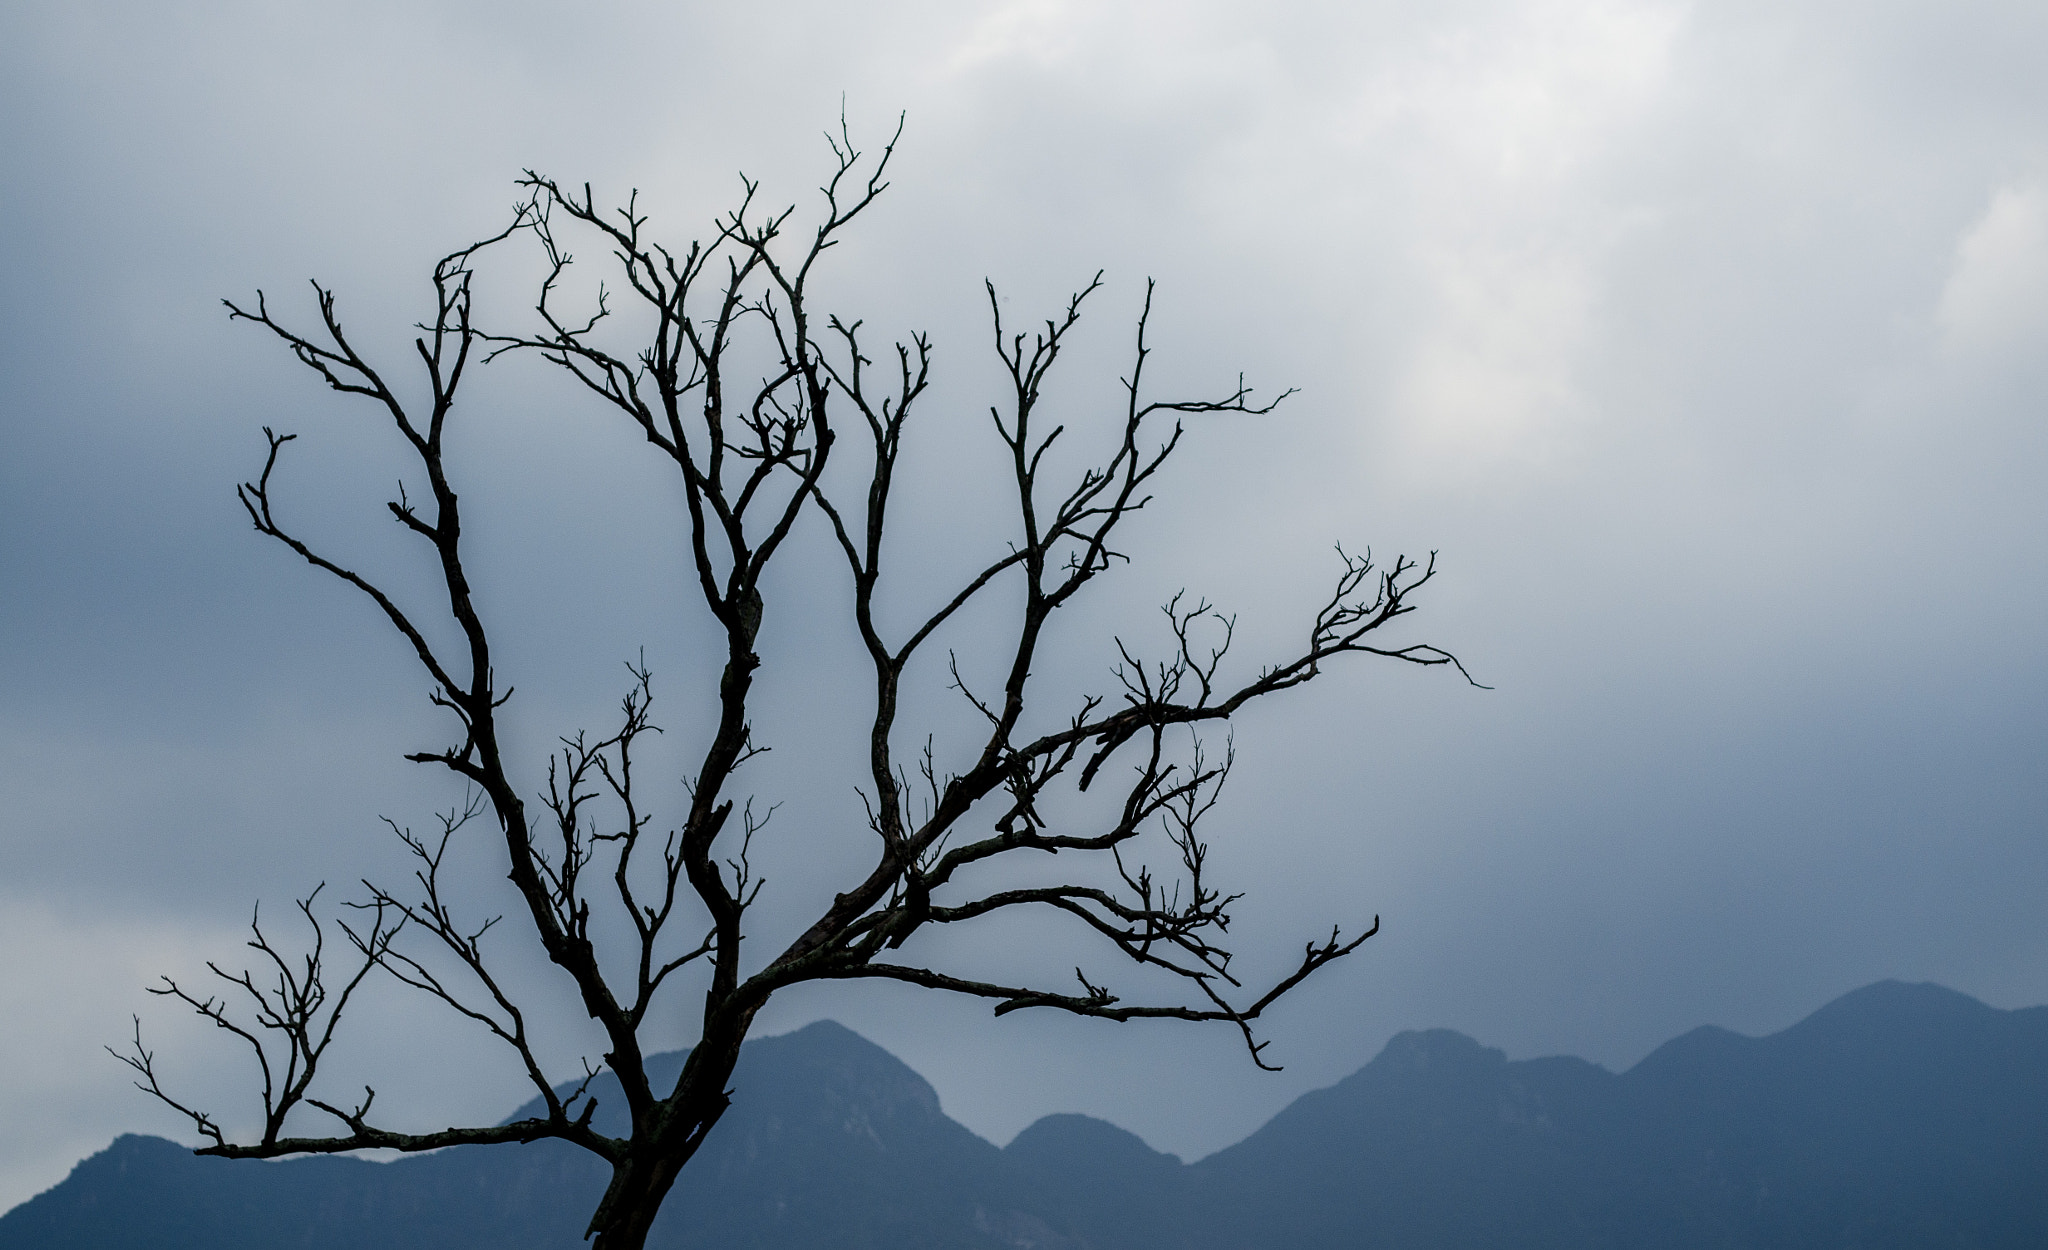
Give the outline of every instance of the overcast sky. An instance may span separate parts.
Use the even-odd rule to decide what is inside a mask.
[[[836,1016],[925,1073],[950,1113],[998,1143],[1045,1112],[1099,1114],[1191,1159],[1234,1141],[1301,1092],[1353,1071],[1399,1029],[1449,1025],[1518,1057],[1573,1052],[1620,1069],[1695,1024],[1768,1032],[1873,979],[1937,980],[2005,1008],[2048,1002],[2048,515],[2048,10],[2032,3],[1118,3],[157,5],[78,2],[0,10],[0,950],[0,1208],[42,1189],[121,1130],[180,1133],[101,1051],[142,1011],[169,1069],[218,1106],[240,1089],[242,1059],[141,993],[154,974],[234,957],[250,905],[395,866],[378,817],[423,824],[449,791],[398,757],[444,737],[400,642],[365,608],[250,532],[231,487],[259,467],[264,424],[300,434],[281,493],[323,539],[404,583],[407,553],[380,515],[394,465],[387,438],[217,304],[261,287],[301,319],[308,276],[338,287],[345,317],[382,350],[402,351],[434,257],[502,222],[524,166],[641,201],[680,240],[732,202],[741,169],[807,212],[842,96],[856,135],[878,140],[908,111],[894,186],[831,270],[830,304],[882,334],[933,333],[942,379],[913,506],[927,541],[985,537],[974,447],[991,377],[980,281],[994,278],[1019,317],[1043,316],[1099,267],[1108,281],[1060,401],[1081,425],[1114,382],[1146,276],[1157,277],[1161,384],[1202,392],[1236,377],[1301,393],[1268,419],[1203,426],[1133,547],[1139,563],[1094,602],[1048,681],[1097,682],[1107,631],[1147,629],[1156,601],[1182,584],[1238,614],[1248,651],[1280,647],[1332,570],[1330,544],[1442,554],[1411,634],[1455,649],[1484,683],[1356,664],[1239,727],[1240,772],[1211,828],[1219,865],[1247,895],[1232,933],[1248,961],[1274,967],[1322,921],[1383,917],[1385,932],[1270,1021],[1280,1076],[1256,1073],[1224,1032],[1064,1021],[846,988],[777,1001],[763,1030]],[[525,741],[597,722],[640,646],[658,666],[672,724],[689,723],[692,632],[674,574],[674,516],[633,442],[554,380],[510,366],[479,382],[462,466]],[[762,730],[781,750],[759,784],[785,807],[764,850],[786,912],[832,882],[803,879],[846,829],[851,777],[815,740],[847,650],[822,621],[784,620]],[[527,1097],[508,1068],[446,1061],[468,1035],[384,997],[367,1004],[349,1061],[414,1128],[503,1114]]]

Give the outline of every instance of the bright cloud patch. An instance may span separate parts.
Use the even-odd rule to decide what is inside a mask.
[[[1936,315],[1947,347],[1962,351],[1998,351],[2048,340],[2048,187],[2008,187],[1995,193],[1985,214],[1963,234],[1957,246],[1955,267],[1941,295]]]

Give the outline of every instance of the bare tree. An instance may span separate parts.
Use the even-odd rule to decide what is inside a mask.
[[[729,1078],[755,1016],[778,990],[819,980],[881,979],[990,1000],[997,1015],[1035,1006],[1095,1018],[1213,1021],[1241,1030],[1252,1061],[1265,1065],[1253,1024],[1279,997],[1377,932],[1328,930],[1277,981],[1246,989],[1223,943],[1235,899],[1211,881],[1199,826],[1231,769],[1231,747],[1214,738],[1246,704],[1302,684],[1353,653],[1464,671],[1445,650],[1378,641],[1434,574],[1433,560],[1376,563],[1341,552],[1334,582],[1292,654],[1237,677],[1227,671],[1233,621],[1186,596],[1167,604],[1168,651],[1149,659],[1121,641],[1113,688],[1046,717],[1032,687],[1053,616],[1119,563],[1118,534],[1145,507],[1191,416],[1270,412],[1241,381],[1207,398],[1154,399],[1148,385],[1150,285],[1116,414],[1101,430],[1073,430],[1043,411],[1042,392],[1101,275],[1034,330],[1014,331],[989,286],[995,346],[1010,385],[990,415],[1006,461],[1010,544],[897,633],[884,627],[888,521],[903,439],[930,379],[934,347],[922,334],[871,360],[857,322],[814,309],[811,294],[820,260],[882,193],[894,143],[865,158],[841,126],[816,228],[793,230],[793,209],[762,214],[754,182],[705,240],[674,251],[652,237],[636,201],[607,212],[590,192],[528,172],[511,226],[434,267],[435,310],[415,343],[429,402],[409,405],[344,331],[332,291],[315,283],[318,327],[302,333],[277,318],[262,296],[228,314],[264,327],[333,389],[366,400],[409,446],[427,489],[389,502],[389,512],[434,553],[447,602],[410,606],[301,538],[279,514],[270,483],[290,435],[271,432],[263,471],[239,493],[256,529],[369,598],[410,645],[460,732],[457,745],[406,756],[463,778],[472,796],[426,838],[394,825],[417,864],[407,890],[371,886],[339,923],[353,957],[337,974],[310,898],[300,905],[314,942],[293,956],[253,926],[264,976],[212,969],[257,1014],[246,1026],[219,1000],[166,979],[160,988],[251,1045],[262,1068],[264,1115],[260,1140],[231,1142],[214,1118],[166,1095],[139,1031],[124,1059],[210,1142],[199,1153],[240,1158],[561,1138],[603,1157],[613,1174],[588,1230],[604,1250],[641,1247],[665,1194],[727,1108]],[[722,675],[691,712],[710,726],[668,821],[634,765],[651,720],[652,677],[638,664],[611,733],[569,736],[538,778],[509,760],[500,730],[507,703],[465,562],[465,528],[444,441],[468,369],[506,352],[539,355],[636,428],[678,477],[688,519],[676,530],[703,606],[724,642]],[[758,746],[750,722],[769,569],[807,517],[819,518],[851,576],[844,616],[873,665],[864,820],[873,862],[802,929],[773,938],[747,924],[761,887],[747,853],[764,820],[735,779]],[[377,969],[479,1024],[518,1058],[546,1113],[508,1124],[416,1134],[376,1126],[371,1102],[314,1098],[315,1075],[353,991]],[[631,1130],[616,1138],[593,1128],[588,1068],[567,1083],[546,1071],[489,925],[459,918],[442,871],[452,838],[479,820],[492,827],[522,906],[520,932],[570,984],[608,1044],[602,1060],[623,1088]],[[1010,912],[1041,913],[1092,934],[1135,966],[1150,997],[1130,1000],[1077,968],[1072,985],[978,978],[905,956],[911,936]],[[487,334],[472,322],[472,271],[480,252],[518,236],[536,241],[546,262],[531,329]],[[935,640],[972,605],[994,593],[1018,605],[994,662],[1001,684],[977,691]],[[973,707],[972,735],[913,735],[901,721],[906,676],[935,664]],[[673,1085],[656,1088],[643,1060],[684,1040],[649,1021],[656,1003],[686,985],[703,996],[699,1036]],[[1055,852],[1083,860],[1065,883],[975,890],[978,866]],[[621,317],[603,293],[571,312],[569,242],[581,235],[608,251]],[[1061,476],[1048,454],[1058,440],[1100,439],[1089,467]],[[328,1136],[288,1136],[287,1121],[303,1103],[340,1126]],[[1171,871],[1144,867],[1141,840],[1158,838]],[[1094,795],[1094,824],[1062,815]]]

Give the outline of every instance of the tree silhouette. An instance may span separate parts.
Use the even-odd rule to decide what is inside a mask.
[[[508,228],[437,263],[434,313],[415,340],[428,403],[407,404],[344,331],[332,289],[314,283],[319,325],[304,333],[277,319],[262,295],[228,313],[267,329],[329,386],[379,409],[411,451],[427,489],[387,508],[436,558],[446,605],[412,606],[303,539],[278,512],[271,479],[291,435],[271,432],[261,474],[238,490],[255,528],[368,598],[407,641],[459,731],[457,744],[405,756],[463,778],[470,796],[427,837],[393,825],[417,864],[407,889],[375,886],[324,926],[311,897],[299,904],[312,941],[296,953],[251,922],[261,973],[212,967],[228,997],[198,993],[168,978],[158,988],[247,1042],[260,1064],[264,1117],[258,1141],[231,1141],[215,1118],[167,1094],[139,1029],[123,1059],[210,1142],[199,1153],[236,1158],[564,1139],[607,1159],[613,1178],[588,1227],[602,1250],[640,1247],[670,1186],[726,1110],[730,1075],[755,1016],[777,991],[815,980],[881,979],[990,1000],[997,1015],[1034,1006],[1105,1019],[1165,1018],[1230,1024],[1264,1067],[1253,1024],[1279,997],[1377,932],[1328,930],[1274,983],[1247,990],[1223,945],[1234,899],[1211,881],[1199,828],[1231,769],[1231,748],[1215,738],[1246,705],[1304,683],[1352,653],[1464,670],[1438,647],[1378,641],[1434,572],[1433,559],[1380,565],[1340,551],[1334,583],[1292,654],[1238,677],[1226,671],[1233,621],[1185,595],[1165,605],[1171,641],[1164,657],[1141,656],[1120,641],[1113,688],[1047,715],[1031,684],[1056,613],[1121,561],[1118,534],[1146,505],[1194,415],[1268,413],[1243,383],[1204,399],[1153,399],[1147,379],[1150,284],[1116,415],[1099,431],[1069,426],[1042,411],[1044,388],[1101,275],[1030,332],[1013,330],[989,285],[994,342],[1009,385],[990,415],[1006,466],[1010,544],[898,631],[885,625],[920,588],[890,581],[886,533],[903,441],[931,378],[932,342],[921,334],[871,360],[858,322],[814,309],[811,286],[828,251],[881,195],[896,140],[869,159],[841,125],[816,227],[793,229],[794,208],[763,214],[754,181],[706,239],[674,251],[651,236],[635,198],[609,212],[591,194],[530,172]],[[652,795],[635,758],[653,722],[653,677],[640,663],[610,733],[565,737],[539,779],[508,756],[501,725],[508,703],[465,560],[466,531],[445,440],[468,371],[506,353],[539,355],[637,428],[679,480],[687,565],[724,646],[722,675],[690,710],[711,727],[679,795]],[[750,727],[763,615],[775,609],[766,575],[807,516],[821,519],[851,576],[840,622],[856,634],[873,667],[864,797],[873,861],[800,930],[771,935],[747,923],[761,889],[748,850],[766,820],[736,781],[758,746]],[[518,1057],[546,1113],[507,1124],[408,1134],[375,1125],[370,1088],[359,1101],[315,1097],[314,1080],[352,994],[377,970],[474,1021]],[[1176,993],[1131,1000],[1076,968],[1073,985],[961,975],[904,952],[911,937],[1018,911],[1083,928]],[[568,1083],[545,1070],[497,941],[533,941],[603,1033],[631,1118],[623,1138],[593,1129],[588,1067]],[[459,915],[442,872],[452,840],[474,822],[490,827],[520,902],[504,931]],[[484,251],[525,238],[545,260],[530,329],[488,333],[472,321],[473,268]],[[971,606],[998,594],[1012,610],[997,660],[1002,685],[976,691],[935,640]],[[974,711],[973,734],[917,734],[902,722],[905,677],[937,664]],[[673,1086],[652,1084],[643,1057],[684,1040],[649,1019],[653,1007],[686,987],[702,996],[701,1032]],[[1082,858],[1064,884],[976,888],[979,865],[1053,853]],[[609,251],[620,317],[604,289],[572,312],[566,280],[578,236]],[[1055,471],[1048,450],[1093,435],[1102,449],[1080,472]],[[287,1122],[303,1105],[339,1125],[330,1136],[288,1136]],[[1138,858],[1155,837],[1172,870],[1158,876]],[[351,954],[338,972],[328,926]],[[1093,824],[1072,816],[1093,795]]]

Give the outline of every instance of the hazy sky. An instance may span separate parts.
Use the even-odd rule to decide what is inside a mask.
[[[1094,630],[1148,628],[1153,603],[1182,584],[1238,613],[1248,653],[1281,646],[1331,569],[1330,543],[1443,554],[1413,633],[1458,650],[1491,693],[1432,674],[1356,665],[1239,727],[1240,772],[1212,828],[1218,864],[1247,895],[1234,932],[1247,961],[1273,967],[1322,920],[1383,916],[1385,932],[1270,1021],[1280,1076],[1257,1073],[1225,1032],[988,1015],[983,1007],[842,989],[777,1002],[765,1030],[834,1015],[923,1071],[953,1115],[999,1143],[1044,1112],[1089,1111],[1192,1158],[1237,1139],[1297,1094],[1356,1069],[1400,1028],[1449,1025],[1520,1057],[1568,1051],[1619,1067],[1700,1022],[1768,1032],[1875,978],[1934,979],[2006,1008],[2048,1001],[2048,516],[2048,10],[2031,3],[1118,3],[157,5],[80,2],[0,9],[0,379],[0,1124],[0,1207],[45,1187],[120,1130],[179,1133],[101,1051],[142,1010],[173,1073],[222,1107],[245,1076],[237,1056],[141,994],[153,975],[235,957],[249,906],[395,866],[377,817],[423,823],[449,791],[397,757],[445,736],[398,640],[360,605],[248,531],[231,486],[259,466],[265,423],[301,434],[283,491],[303,524],[369,566],[411,568],[380,507],[394,470],[387,437],[217,304],[260,287],[300,318],[307,276],[336,285],[350,326],[400,352],[435,256],[499,225],[524,166],[641,201],[679,239],[730,203],[742,168],[774,199],[809,206],[842,95],[856,132],[877,139],[909,112],[894,186],[832,271],[829,302],[882,334],[933,333],[942,372],[913,517],[932,535],[983,538],[975,450],[991,375],[980,280],[995,278],[1020,318],[1043,315],[1100,266],[1110,281],[1060,400],[1082,425],[1113,383],[1146,276],[1159,279],[1159,375],[1203,391],[1236,376],[1302,392],[1271,418],[1203,427],[1133,549],[1141,562],[1087,609]],[[688,723],[692,633],[674,575],[674,514],[631,439],[551,378],[511,366],[478,384],[462,466],[525,740],[598,723],[639,646],[666,673],[672,723]],[[850,653],[816,621],[784,620],[762,730],[781,749],[760,784],[786,806],[763,853],[786,909],[808,897],[819,839],[846,838],[850,774],[811,746]],[[412,1128],[503,1114],[528,1096],[508,1069],[443,1061],[467,1035],[393,997],[366,1003],[351,1060]],[[1099,634],[1079,628],[1049,681],[1093,682],[1104,670]]]

